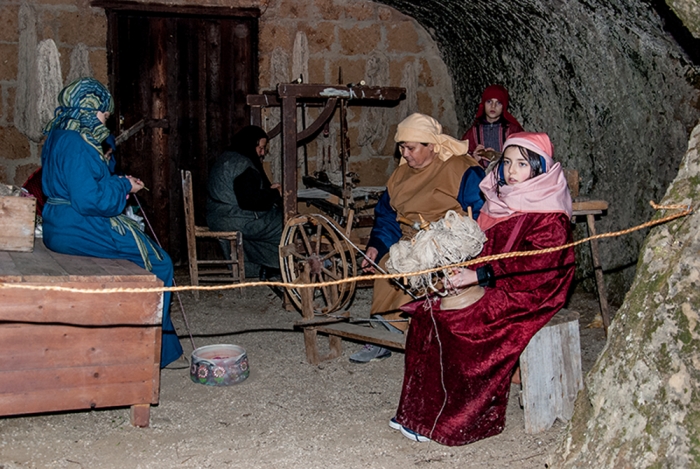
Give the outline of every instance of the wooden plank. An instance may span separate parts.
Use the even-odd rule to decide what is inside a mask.
[[[119,277],[128,276],[136,276],[140,278],[144,276],[155,276],[131,261],[124,259],[112,259],[64,254],[52,251],[45,247],[42,242],[42,247],[37,247],[35,251],[45,250],[47,255],[54,259],[69,275],[74,276],[86,275],[90,277],[104,275],[104,272],[113,277],[115,281],[119,281]]]
[[[48,250],[43,246],[43,242],[37,244],[33,253],[24,253],[16,252],[10,253],[10,256],[22,275],[24,281],[31,281],[37,277],[45,277],[49,276],[54,277],[54,281],[68,281],[68,274],[49,254]]]
[[[318,332],[342,337],[363,342],[404,350],[405,348],[405,335],[393,333],[386,330],[346,323],[333,324],[315,327]]]
[[[116,364],[87,366],[52,367],[33,369],[23,369],[13,368],[9,370],[0,372],[0,380],[3,384],[0,390],[0,401],[7,394],[29,393],[43,391],[54,392],[68,389],[115,385],[136,382],[152,382],[153,374],[151,367],[142,361],[121,365]],[[37,379],[27,379],[28,376],[33,376]],[[146,401],[150,403],[150,393]]]
[[[574,212],[589,211],[603,211],[608,209],[608,202],[603,200],[591,200],[587,201],[574,201],[572,204],[572,208]]]
[[[2,230],[0,230],[0,250],[12,251],[31,252],[34,247],[34,237],[36,210],[36,199],[28,197],[4,196],[0,198],[0,226],[2,226]]]
[[[160,324],[162,312],[162,293],[135,293],[93,294],[37,290],[31,291],[6,288],[0,290],[0,321],[18,321],[40,323],[62,323],[78,325],[143,324]],[[116,284],[79,282],[75,283],[66,282],[60,286],[94,289],[112,288]],[[162,282],[120,282],[117,286],[126,288],[157,287],[162,286]]]
[[[110,269],[111,264],[103,262],[103,259],[85,256],[79,256],[67,255],[49,251],[49,255],[69,274],[69,281],[80,281],[83,279],[88,278],[92,281],[112,282],[119,281],[121,277],[116,277],[114,269]],[[140,275],[139,270],[143,271],[141,268],[130,262],[130,264],[139,269],[134,269],[132,275]]]
[[[347,320],[349,317],[349,311],[342,313],[336,313],[332,316],[316,316],[310,319],[304,319],[294,322],[294,327],[306,327],[325,324],[341,322]]]
[[[147,363],[152,363],[153,345],[160,326],[86,328],[70,326],[21,324],[0,326],[0,341],[3,345],[0,349],[0,371],[23,370],[44,370],[48,368],[61,368],[75,366],[99,366]],[[10,383],[0,382],[0,390]]]
[[[344,98],[349,99],[349,105],[361,101],[377,101],[390,105],[394,105],[399,101],[405,98],[405,88],[393,87],[382,87],[362,86],[350,87],[342,85],[280,83],[277,88],[278,94],[281,98],[296,98],[309,99]]]
[[[535,335],[521,355],[520,362],[522,381],[522,393],[525,416],[525,429],[527,433],[538,433],[547,429],[558,419],[568,421],[573,414],[575,400],[578,392],[583,386],[578,318],[578,313],[562,310],[543,328]]]
[[[240,17],[259,18],[260,14],[259,8],[237,8],[214,6],[179,5],[169,4],[146,4],[138,1],[130,0],[91,0],[90,5],[94,7],[99,7],[109,11],[136,12],[163,13],[170,15],[185,15],[233,17],[237,18]]]
[[[34,413],[85,409],[126,406],[137,404],[147,404],[150,398],[152,383],[148,382],[141,382],[81,387],[77,388],[57,390],[50,393],[43,391],[32,391],[27,393],[2,395],[0,402],[0,415],[17,415]]]
[[[22,280],[21,272],[18,267],[15,263],[9,252],[0,251],[0,282],[18,282]]]

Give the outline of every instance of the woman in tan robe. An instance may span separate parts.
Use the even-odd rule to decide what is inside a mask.
[[[375,221],[365,255],[384,268],[390,246],[403,238],[410,239],[417,232],[411,225],[416,222],[433,222],[439,220],[451,209],[464,215],[471,207],[473,218],[477,217],[483,203],[478,185],[485,175],[483,170],[473,158],[467,155],[469,141],[462,141],[442,133],[442,127],[436,119],[416,112],[399,123],[394,139],[399,146],[402,156],[399,166],[389,178],[386,190],[375,209]],[[389,281],[381,279],[375,280],[371,315],[382,315],[389,320],[397,318],[400,313],[395,313],[400,307],[413,299]],[[364,348],[350,357],[350,362],[361,363],[387,358],[392,353],[381,347],[367,344]],[[365,259],[362,264],[366,271],[373,271],[371,264]],[[397,322],[396,326],[406,328],[406,323]]]

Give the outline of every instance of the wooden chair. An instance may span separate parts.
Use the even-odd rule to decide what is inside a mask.
[[[574,221],[579,221],[580,217],[585,217],[589,236],[595,236],[597,233],[595,226],[595,216],[601,216],[608,208],[608,202],[604,200],[584,200],[579,197],[579,174],[577,170],[573,170],[565,169],[564,171],[573,201],[573,213]],[[597,240],[592,240],[590,244],[592,260],[604,330],[607,338],[608,327],[610,323],[609,306],[607,300],[607,296],[600,259],[599,250],[599,245]]]
[[[191,285],[199,285],[200,281],[223,282],[243,282],[245,278],[243,243],[242,233],[236,231],[230,232],[211,232],[208,227],[195,225],[192,179],[190,171],[186,170],[181,170],[182,187],[188,251],[188,260]],[[206,260],[197,258],[197,238],[211,238],[226,241],[230,244],[231,258],[222,260]],[[199,290],[194,290],[194,297],[199,300]],[[200,269],[200,266],[210,266],[205,269]],[[241,296],[244,290],[240,289]]]

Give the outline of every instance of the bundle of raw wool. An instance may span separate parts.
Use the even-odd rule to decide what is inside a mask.
[[[410,240],[402,240],[390,247],[390,257],[387,262],[387,270],[391,273],[410,273],[463,262],[477,256],[481,251],[486,240],[486,236],[475,221],[454,211],[448,211],[444,218],[430,224],[429,229],[420,231]],[[436,272],[407,277],[411,288],[416,291],[428,289],[436,291],[435,284],[437,280]],[[447,271],[443,270],[442,275],[448,275]]]

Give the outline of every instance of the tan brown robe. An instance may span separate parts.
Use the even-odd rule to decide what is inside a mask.
[[[453,156],[446,161],[436,157],[432,163],[425,168],[415,169],[403,164],[394,171],[387,182],[387,189],[392,207],[398,215],[420,223],[420,216],[429,223],[442,219],[447,211],[452,210],[464,215],[463,209],[457,199],[463,175],[470,166],[479,166],[470,156]],[[374,288],[371,314],[381,314],[395,311],[413,299],[387,279],[379,279],[374,281]],[[405,224],[401,224],[404,239],[411,239],[417,231]],[[384,269],[389,253],[380,260],[379,265]],[[396,327],[402,328],[400,323],[394,323]]]

